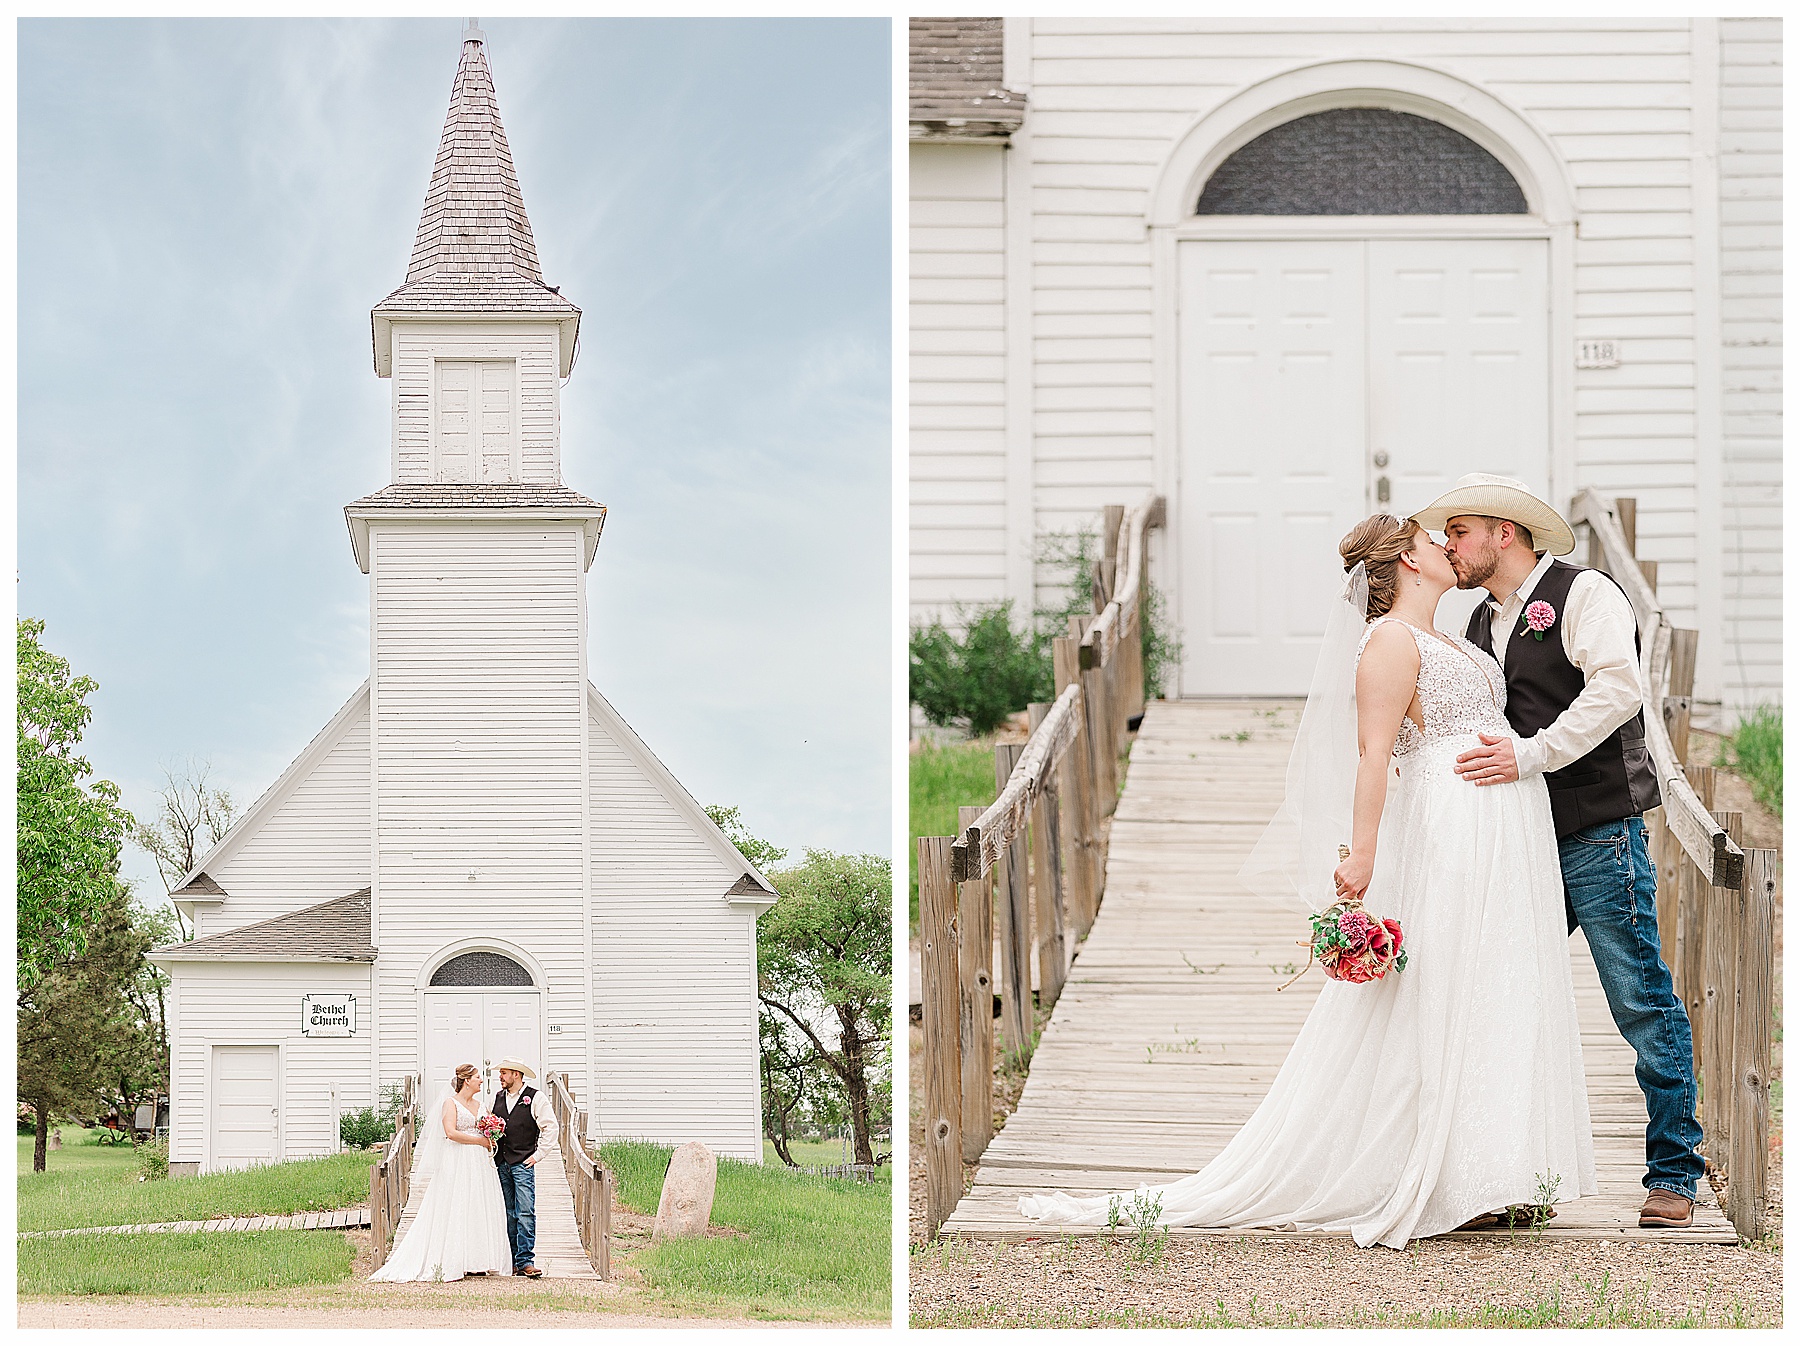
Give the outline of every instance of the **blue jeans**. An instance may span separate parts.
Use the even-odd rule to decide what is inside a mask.
[[[1689,1018],[1673,987],[1671,974],[1661,956],[1655,909],[1656,873],[1648,855],[1642,818],[1635,816],[1579,830],[1559,840],[1570,933],[1578,923],[1585,934],[1616,1026],[1636,1053],[1636,1079],[1646,1098],[1648,1119],[1645,1188],[1666,1190],[1693,1199],[1705,1165],[1697,1150],[1703,1134],[1696,1117],[1697,1092]]]
[[[512,1246],[513,1266],[515,1271],[532,1264],[535,1240],[535,1169],[522,1163],[514,1164],[500,1163],[497,1168],[505,1204],[509,1238]]]

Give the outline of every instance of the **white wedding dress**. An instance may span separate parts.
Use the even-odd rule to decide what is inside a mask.
[[[1221,1153],[1197,1174],[1149,1191],[1162,1198],[1161,1225],[1349,1231],[1357,1244],[1394,1246],[1451,1230],[1485,1212],[1537,1200],[1543,1183],[1562,1201],[1597,1191],[1590,1120],[1571,977],[1559,855],[1543,778],[1479,788],[1453,774],[1457,755],[1480,744],[1475,734],[1507,735],[1504,676],[1492,658],[1464,640],[1428,634],[1411,628],[1420,652],[1419,694],[1425,730],[1403,718],[1367,897],[1370,913],[1402,922],[1407,969],[1366,985],[1327,981],[1264,1101]],[[1023,1214],[1060,1225],[1104,1225],[1113,1198],[1058,1194],[1023,1197]]]
[[[439,1127],[428,1148],[422,1133],[420,1152],[429,1151],[436,1159],[424,1176],[427,1184],[409,1231],[371,1281],[453,1281],[473,1272],[512,1275],[512,1257],[503,1198],[493,1155],[484,1147],[447,1141]],[[458,1130],[475,1131],[477,1117],[459,1102],[455,1103]]]

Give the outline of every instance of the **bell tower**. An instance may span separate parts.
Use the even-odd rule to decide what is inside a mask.
[[[452,94],[404,282],[372,310],[374,369],[393,384],[391,484],[345,508],[357,562],[371,580],[370,759],[373,835],[371,916],[376,968],[378,1078],[391,1079],[435,1061],[444,1043],[504,1040],[513,1055],[535,1051],[537,1067],[589,1078],[592,995],[585,583],[606,510],[561,482],[558,391],[574,360],[580,311],[543,280],[479,28],[464,30]],[[484,949],[529,972],[531,986],[484,992],[438,975],[451,959]]]

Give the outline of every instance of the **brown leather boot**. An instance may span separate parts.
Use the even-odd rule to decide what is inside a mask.
[[[1665,1189],[1651,1189],[1640,1213],[1639,1227],[1686,1229],[1691,1226],[1694,1206],[1693,1200]]]

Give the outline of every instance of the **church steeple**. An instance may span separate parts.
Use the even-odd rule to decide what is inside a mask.
[[[543,281],[539,260],[500,113],[482,31],[472,25],[463,32],[461,56],[404,284],[375,306],[372,316],[376,371],[383,378],[391,374],[393,321],[417,317],[548,318],[561,327],[560,374],[566,378],[572,367],[580,310]]]

